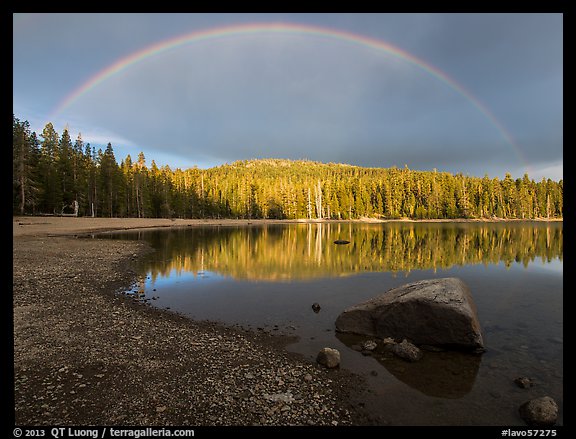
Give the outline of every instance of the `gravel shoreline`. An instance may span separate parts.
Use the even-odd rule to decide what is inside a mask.
[[[132,426],[209,425],[312,425],[325,426],[374,424],[374,420],[358,410],[357,398],[363,387],[362,379],[344,370],[327,370],[283,349],[286,338],[250,332],[210,322],[193,321],[177,314],[134,303],[117,292],[130,286],[137,276],[132,267],[137,258],[152,250],[143,242],[96,240],[67,236],[50,236],[50,227],[31,233],[16,233],[29,219],[14,219],[13,263],[14,360],[15,421],[17,425],[128,425]],[[43,218],[34,218],[36,229]],[[45,221],[60,224],[57,217]],[[75,228],[66,228],[67,233],[76,233]]]

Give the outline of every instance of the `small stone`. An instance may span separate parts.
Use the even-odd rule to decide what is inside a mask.
[[[159,413],[165,412],[164,411],[168,408],[165,406],[157,406],[156,408],[156,412]]]
[[[558,407],[555,401],[550,397],[547,396],[539,398],[533,399],[522,404],[519,408],[519,413],[523,420],[530,426],[543,427],[552,426],[556,423],[558,415]]]
[[[256,377],[251,373],[247,372],[249,373],[247,373],[244,375],[246,379],[252,379]]]
[[[418,347],[404,339],[401,343],[393,345],[390,350],[396,355],[401,358],[408,361],[413,362],[420,360],[422,358],[423,354],[421,350]]]
[[[363,350],[372,351],[375,349],[376,349],[377,345],[373,340],[369,340],[365,342],[361,345],[361,346]]]
[[[307,382],[311,382],[313,379],[312,375],[308,374],[307,374],[304,376],[304,380]]]
[[[532,379],[527,377],[519,377],[514,380],[514,382],[518,387],[526,389],[532,387],[533,387],[534,383]]]
[[[312,304],[312,309],[315,313],[319,313],[319,312],[321,308],[319,304],[319,303],[316,302]]]
[[[281,401],[282,402],[287,403],[291,403],[295,400],[292,393],[290,392],[285,392],[287,393],[268,394],[264,394],[264,398],[270,401],[275,402]]]
[[[339,366],[340,362],[340,353],[338,350],[326,347],[325,346],[318,354],[316,359],[318,363],[329,368],[334,368]]]

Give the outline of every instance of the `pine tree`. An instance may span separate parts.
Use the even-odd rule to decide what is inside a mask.
[[[74,177],[73,160],[73,149],[71,140],[68,129],[65,128],[59,141],[57,157],[58,170],[61,196],[61,212],[63,213],[65,209],[72,207],[73,201],[75,198]]]
[[[38,148],[39,144],[35,133],[30,131],[30,127],[28,121],[22,122],[13,115],[13,211],[23,215],[27,212],[34,213],[38,195],[37,168],[39,157],[39,153]]]
[[[103,153],[99,152],[100,159],[99,168],[99,185],[102,203],[101,206],[102,216],[114,217],[122,214],[120,201],[121,197],[121,174],[118,168],[111,143],[108,143],[106,149]]]
[[[41,152],[39,162],[40,186],[41,190],[40,199],[40,210],[45,213],[50,213],[55,214],[60,213],[62,204],[62,196],[60,176],[58,172],[58,153],[59,137],[52,124],[53,123],[47,123],[42,132]]]
[[[80,216],[81,215],[85,214],[84,205],[85,207],[85,196],[87,188],[88,178],[88,171],[84,157],[85,146],[80,132],[79,133],[73,147],[72,160],[72,184],[73,200],[78,204]]]

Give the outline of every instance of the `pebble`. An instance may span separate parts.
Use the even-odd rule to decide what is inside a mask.
[[[369,340],[365,342],[361,345],[362,350],[371,351],[375,350],[377,346],[376,342],[372,340]]]
[[[526,389],[532,387],[533,387],[534,383],[532,379],[527,377],[519,377],[515,379],[514,378],[514,382],[518,387]]]

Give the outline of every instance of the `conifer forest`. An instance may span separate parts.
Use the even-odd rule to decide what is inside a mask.
[[[167,165],[160,166],[142,152],[135,158],[128,155],[118,162],[111,143],[104,149],[96,149],[83,141],[80,134],[74,141],[66,128],[60,135],[49,122],[39,136],[31,130],[29,123],[13,116],[13,215],[52,215],[75,214],[79,216],[114,217],[293,219],[352,219],[367,218],[396,219],[400,218],[421,219],[475,218],[484,219],[550,219],[563,217],[563,180],[542,179],[536,182],[526,174],[514,180],[508,172],[503,179],[453,174],[447,172],[410,170],[406,167],[368,168],[344,164],[322,163],[304,160],[266,159],[243,160],[207,169],[172,169]]]

